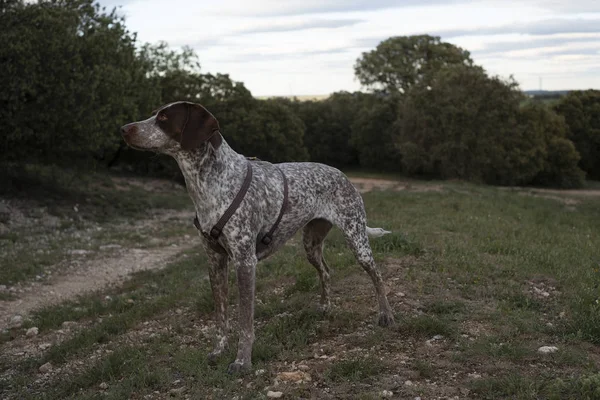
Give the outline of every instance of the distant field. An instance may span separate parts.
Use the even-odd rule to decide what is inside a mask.
[[[300,101],[319,101],[327,99],[330,95],[331,94],[327,94],[323,95],[310,95],[288,96],[258,96],[255,98],[263,100],[273,98],[281,98],[292,99],[290,100],[296,99]]]
[[[378,179],[377,175],[363,174],[353,180],[363,194],[371,226],[393,230],[393,234],[370,241],[389,288],[388,298],[396,314],[397,325],[389,330],[376,326],[377,310],[371,282],[352,257],[337,230],[327,239],[325,257],[332,268],[333,310],[328,316],[317,313],[318,283],[315,270],[305,261],[299,236],[258,268],[254,370],[246,376],[232,377],[224,372],[235,354],[235,335],[230,339],[231,351],[213,368],[206,360],[213,334],[212,303],[203,253],[189,218],[192,214],[185,190],[164,181],[96,176],[85,183],[70,179],[46,189],[63,191],[62,201],[52,208],[42,199],[26,200],[3,195],[14,211],[15,228],[0,235],[1,263],[20,265],[2,272],[0,282],[10,289],[0,303],[4,327],[0,339],[0,397],[8,399],[169,399],[265,399],[268,391],[283,392],[283,399],[378,399],[388,397],[403,399],[598,399],[600,387],[600,191],[593,187],[585,191],[553,191],[484,187],[469,184]],[[115,264],[118,271],[144,264],[147,268],[130,276],[116,277],[111,287],[67,299],[49,298],[45,307],[27,314],[21,327],[6,327],[6,320],[24,305],[19,300],[32,301],[46,288],[55,288],[79,270],[101,278],[93,269]],[[232,275],[230,301],[235,322],[237,295]],[[543,346],[555,346],[557,351],[545,355],[537,350]],[[38,327],[39,334],[25,335],[30,327]],[[73,254],[74,248],[90,252]]]

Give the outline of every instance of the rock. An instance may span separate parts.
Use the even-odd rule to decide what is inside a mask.
[[[29,328],[26,332],[26,336],[28,337],[32,337],[38,335],[39,331],[40,330],[36,327],[31,327],[33,328]]]
[[[267,393],[267,398],[281,398],[283,396],[283,392],[279,392],[269,391]]]
[[[300,364],[296,367],[300,370],[303,371],[307,372],[306,371],[310,370],[310,367],[308,365],[302,364]]]
[[[402,292],[398,292],[395,294],[399,297],[405,297],[406,295],[406,294]]]
[[[186,390],[185,386],[178,388],[174,388],[169,391],[169,394],[172,395],[177,395],[182,393]]]
[[[64,321],[61,325],[62,328],[69,329],[77,325],[77,323],[73,321]]]
[[[426,345],[431,346],[433,346],[433,342],[438,341],[444,339],[444,336],[440,335],[435,335],[434,337],[426,341]]]
[[[99,386],[100,389],[102,390],[106,390],[110,387],[109,386],[106,382],[102,382]]]
[[[72,249],[74,250],[69,250],[67,253],[71,255],[86,255],[92,253],[92,251],[81,249]]]
[[[469,373],[468,376],[473,379],[477,379],[481,378],[481,375],[477,373]]]
[[[391,398],[393,396],[393,392],[387,390],[383,390],[381,393],[381,397],[386,398]]]
[[[109,244],[107,245],[103,245],[98,248],[101,250],[105,250],[118,249],[122,248],[122,246],[117,244]]]
[[[548,354],[553,353],[559,350],[558,347],[554,346],[543,346],[538,349],[538,352],[544,354]]]
[[[266,371],[263,369],[259,369],[255,371],[255,375],[258,376],[263,375]]]
[[[404,382],[404,385],[407,386],[412,386],[414,385],[412,381],[408,380]]]
[[[8,290],[6,285],[0,285],[0,293],[3,293],[7,291]]]
[[[23,322],[23,317],[19,315],[16,315],[11,318],[10,325],[12,327],[17,327],[17,328],[21,326]]]
[[[133,304],[136,302],[132,299],[128,299],[127,302],[129,304]]]
[[[42,350],[45,350],[51,347],[51,344],[49,343],[43,343],[39,345],[38,348]]]
[[[277,374],[277,379],[281,380],[282,381],[298,383],[305,381],[310,381],[311,379],[310,375],[308,373],[301,371],[293,371],[291,372],[282,372]]]
[[[53,367],[51,363],[49,362],[46,363],[39,367],[39,372],[42,373],[47,373],[51,371],[52,371]]]

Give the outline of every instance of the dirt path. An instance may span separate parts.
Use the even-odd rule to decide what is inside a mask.
[[[11,319],[17,315],[24,317],[30,312],[40,307],[58,303],[75,297],[86,292],[94,291],[105,287],[123,282],[130,274],[141,271],[163,268],[173,257],[199,243],[193,240],[189,240],[184,243],[176,246],[148,249],[124,249],[110,256],[89,260],[78,269],[67,274],[62,274],[54,277],[48,282],[41,284],[33,281],[15,301],[0,301],[0,330],[7,328],[11,325]]]
[[[423,183],[402,181],[373,178],[350,177],[349,179],[354,186],[362,193],[373,191],[388,190],[401,191],[406,190],[422,192],[439,192],[443,190],[442,185],[429,183]]]

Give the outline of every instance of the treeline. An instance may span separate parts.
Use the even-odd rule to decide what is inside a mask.
[[[467,51],[428,35],[390,38],[359,58],[354,67],[356,76],[369,92],[335,93],[324,101],[301,102],[283,99],[256,100],[243,83],[232,81],[227,74],[202,74],[197,55],[191,50],[173,51],[165,44],[140,46],[117,12],[103,10],[91,0],[58,0],[27,3],[21,0],[7,0],[0,3],[0,115],[0,163],[7,165],[38,163],[118,167],[142,173],[176,175],[177,169],[170,159],[126,149],[117,128],[126,122],[146,118],[154,108],[169,101],[186,100],[202,103],[217,116],[227,141],[241,153],[272,161],[313,160],[344,168],[363,168],[429,178],[454,178],[500,185],[545,185],[574,188],[582,185],[585,176],[600,180],[600,91],[572,92],[552,107],[530,102],[513,81],[490,76],[480,67],[475,65]]]

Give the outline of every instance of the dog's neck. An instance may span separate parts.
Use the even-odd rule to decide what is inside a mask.
[[[246,158],[232,149],[224,139],[217,149],[209,142],[205,143],[195,150],[178,152],[173,155],[177,162],[183,174],[188,192],[194,204],[200,224],[203,230],[209,230],[229,206],[242,184],[246,174],[247,162]]]

